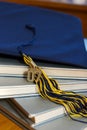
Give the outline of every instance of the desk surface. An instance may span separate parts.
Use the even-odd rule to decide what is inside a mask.
[[[0,130],[23,130],[20,128],[15,124],[7,118],[0,113]]]

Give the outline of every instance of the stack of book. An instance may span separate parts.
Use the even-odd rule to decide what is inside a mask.
[[[83,123],[76,122],[68,118],[64,107],[61,105],[56,104],[48,100],[44,99],[38,94],[38,90],[37,86],[33,83],[29,82],[27,82],[26,77],[28,68],[19,58],[18,60],[14,58],[14,59],[10,57],[0,57],[0,112],[19,126],[24,130],[49,130],[47,129],[54,130],[59,130],[57,129],[64,130],[62,129],[69,130],[79,130],[86,129],[87,125],[81,124]],[[76,68],[71,66],[61,65],[49,63],[39,62],[36,61],[36,64],[42,68],[47,74],[48,76],[53,78],[57,80],[60,85],[60,89],[64,90],[77,92],[87,96],[87,69],[84,69],[76,67]]]

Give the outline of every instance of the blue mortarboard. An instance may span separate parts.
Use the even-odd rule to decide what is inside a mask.
[[[87,67],[87,53],[85,50],[85,48],[82,33],[81,23],[79,19],[73,16],[50,10],[37,7],[27,6],[23,5],[19,5],[10,3],[0,2],[0,53],[3,54],[7,54],[16,56],[20,56],[19,50],[20,52],[20,50],[24,53],[31,56],[32,58],[41,60],[50,61],[54,62],[67,64],[80,66],[83,67]]]

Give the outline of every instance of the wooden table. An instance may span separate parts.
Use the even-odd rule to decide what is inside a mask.
[[[0,113],[0,130],[23,130],[19,127],[14,123],[10,120]]]
[[[87,37],[87,2],[86,2],[87,0],[0,0],[1,1],[5,1],[6,3],[6,1],[19,3],[24,4],[36,6],[38,6],[51,9],[56,10],[67,13],[71,14],[80,18],[82,22],[82,25],[84,37]]]

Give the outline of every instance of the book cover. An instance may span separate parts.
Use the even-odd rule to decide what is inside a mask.
[[[35,126],[46,122],[53,119],[62,117],[63,116],[66,114],[65,109],[62,105],[59,105],[44,99],[39,96],[37,97],[28,97],[12,98],[8,100],[15,106],[15,108],[20,110],[26,117],[30,119],[34,122],[33,126]]]
[[[62,77],[61,78],[77,79],[86,79],[87,77],[87,69],[85,69],[77,67],[57,64],[55,63],[56,64],[49,62],[44,62],[36,61],[36,64],[42,68],[46,73],[49,77],[58,78]],[[22,60],[19,60],[15,58],[7,57],[2,57],[4,56],[0,57],[0,75],[15,76],[15,75],[18,76],[26,77],[28,68],[28,66],[24,64]]]
[[[70,120],[71,123],[72,121],[73,120],[68,117],[64,107],[61,105],[51,102],[48,100],[42,99],[42,98],[38,96],[39,97],[29,97],[13,98],[9,99],[10,104],[11,104],[16,107],[14,108],[19,111],[20,112],[21,112],[28,118],[33,121],[32,127],[35,128],[39,125],[42,125],[48,122],[49,125],[49,121],[51,124],[52,119],[54,123],[55,119],[59,119],[65,116],[67,116],[67,119],[71,119]],[[84,93],[79,93],[79,94],[87,96],[87,92],[82,92]],[[85,119],[81,118],[80,118],[80,120],[85,120],[83,119],[87,120],[84,118]],[[76,121],[77,122],[73,121],[77,124],[79,123]],[[79,119],[78,117],[77,120]]]
[[[0,99],[3,98],[10,98],[14,97],[29,96],[35,96],[39,95],[38,90],[38,86],[37,88],[36,84],[32,83],[33,82],[28,82],[26,79],[26,77],[18,77],[14,76],[16,77],[3,76],[1,77],[0,75]],[[80,92],[87,91],[87,81],[85,80],[77,80],[61,79],[55,79],[58,81],[60,89],[62,90],[69,91]]]
[[[26,78],[20,77],[10,77],[2,76],[4,77],[0,77],[0,98],[8,98],[13,97],[28,96],[34,96],[38,95],[37,92],[36,85],[30,82],[28,82],[27,83]]]
[[[54,120],[52,120],[41,125],[35,127],[36,129],[37,130],[59,130],[57,129],[62,130],[87,130],[87,124],[82,123],[75,121],[72,120],[66,116],[63,116],[65,117],[57,118]]]

